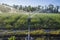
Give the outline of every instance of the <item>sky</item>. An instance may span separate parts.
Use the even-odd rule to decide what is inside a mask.
[[[15,4],[16,5],[23,5],[23,6],[27,5],[28,7],[28,5],[35,6],[42,5],[43,6],[51,4],[55,5],[59,5],[60,7],[60,0],[0,0],[0,3],[3,3],[11,5]]]

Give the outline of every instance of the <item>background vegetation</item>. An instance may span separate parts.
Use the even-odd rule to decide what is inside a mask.
[[[2,5],[0,5],[0,11],[3,12],[8,12],[13,13],[22,12],[20,11],[25,12],[30,12],[43,13],[59,13],[60,11],[60,6],[58,5],[56,6],[52,4],[47,5],[49,6],[45,5],[45,6],[40,5],[33,7],[35,6],[29,6],[31,5],[27,6],[17,5],[13,4],[15,5],[11,6],[7,4],[2,3]],[[3,11],[3,9],[4,9],[4,10]]]

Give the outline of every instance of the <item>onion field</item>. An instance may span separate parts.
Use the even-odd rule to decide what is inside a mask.
[[[20,14],[16,13],[18,14],[11,13],[13,14],[4,13],[6,14],[2,13],[4,14],[0,14],[0,28],[5,28],[10,29],[8,28],[13,28],[26,29],[28,28],[28,17],[31,17],[31,22],[30,23],[31,29],[36,29],[40,28],[38,29],[43,28],[60,28],[60,14],[56,14],[50,13],[52,14],[48,13],[50,14],[46,13],[44,14],[40,13],[30,14],[31,15],[27,14],[22,14],[24,13]]]

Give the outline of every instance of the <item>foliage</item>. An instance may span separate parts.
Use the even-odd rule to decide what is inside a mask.
[[[16,39],[15,36],[11,36],[11,37],[7,39],[9,40],[15,40]]]
[[[50,31],[49,34],[60,34],[60,30],[56,30],[54,31]]]
[[[55,6],[52,4],[47,5],[49,6],[43,6],[39,5],[34,7],[30,6],[32,5],[26,6],[19,5],[21,6],[17,5],[13,5],[14,8],[16,9],[23,10],[29,12],[38,12],[42,13],[40,12],[45,13],[58,13],[59,11],[60,6],[59,8],[59,6]]]
[[[31,19],[30,25],[31,29],[35,29],[46,28],[60,28],[60,14],[31,14],[32,18]],[[4,14],[0,14],[0,28],[8,28],[6,29],[13,28],[11,29],[16,28],[23,29],[27,29],[29,25],[28,24],[28,17],[30,17],[26,14],[6,14],[8,15]]]
[[[51,30],[47,32],[48,31],[42,29],[40,30],[34,30],[30,31],[30,35],[45,35],[49,34],[58,35],[60,34],[60,30]],[[28,30],[23,30],[25,31],[19,31],[13,32],[15,31],[8,31],[1,34],[3,35],[27,35],[28,34]],[[0,31],[0,32],[4,32],[2,31]]]
[[[34,40],[44,40],[44,38],[37,38]]]

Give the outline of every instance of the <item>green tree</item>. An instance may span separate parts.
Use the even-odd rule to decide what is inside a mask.
[[[36,9],[40,10],[41,8],[40,9],[41,5],[38,5],[38,8]]]
[[[59,12],[58,9],[59,11],[59,6],[56,6],[54,9],[54,13],[58,13]]]
[[[27,12],[30,12],[32,8],[33,7],[29,6],[28,5]]]
[[[18,5],[13,5],[13,8],[18,9]]]
[[[22,5],[20,5],[19,10],[22,10],[23,9]]]
[[[53,12],[54,5],[50,4],[48,7],[48,9],[51,11],[49,12]]]
[[[23,7],[23,10],[26,11],[27,11],[27,6]]]

